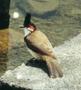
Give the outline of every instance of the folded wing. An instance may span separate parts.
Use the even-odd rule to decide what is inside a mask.
[[[34,51],[40,54],[44,54],[42,55],[46,54],[45,55],[53,56],[53,48],[51,44],[46,36],[46,35],[39,31],[35,31],[34,34],[33,32],[31,36],[30,34],[27,38],[26,36],[25,42],[26,40],[28,47],[32,49]]]

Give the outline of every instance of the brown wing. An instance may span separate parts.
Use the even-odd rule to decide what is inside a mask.
[[[51,44],[46,36],[46,35],[39,31],[36,31],[34,32],[30,35],[28,36],[26,40],[28,40],[25,42],[29,42],[27,44],[29,47],[30,48],[34,51],[40,54],[53,55],[53,48]]]

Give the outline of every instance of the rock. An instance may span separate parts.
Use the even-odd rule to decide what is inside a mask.
[[[23,64],[19,66],[13,70],[8,70],[2,77],[1,75],[0,81],[5,82],[3,83],[7,83],[11,86],[13,85],[17,87],[20,87],[28,89],[28,88],[34,90],[81,90],[81,34],[79,34],[79,35],[68,41],[67,41],[63,44],[59,46],[54,48],[54,50],[61,65],[64,73],[64,76],[61,78],[57,78],[53,79],[48,77],[47,73],[42,70],[41,68],[33,67]]]

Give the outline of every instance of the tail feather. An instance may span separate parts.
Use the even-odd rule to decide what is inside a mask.
[[[45,57],[44,61],[45,59],[49,70],[50,77],[54,78],[58,77],[62,77],[63,75],[63,73],[61,69],[60,65],[57,61],[57,60],[50,57]]]
[[[53,68],[53,72],[55,72],[56,75],[60,77],[64,76],[63,75],[63,72],[62,72],[60,64],[55,60],[52,61],[54,62],[50,62]],[[54,70],[55,70],[56,71],[54,71]]]

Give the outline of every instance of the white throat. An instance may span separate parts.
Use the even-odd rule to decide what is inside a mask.
[[[32,32],[27,29],[29,28],[24,28],[24,36],[26,36],[30,34]]]

